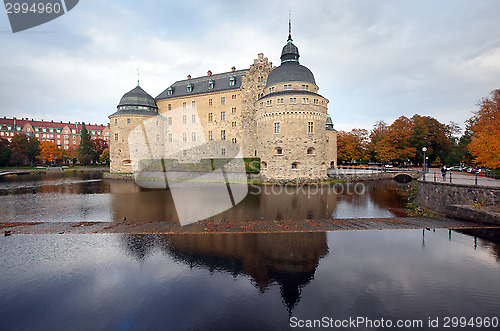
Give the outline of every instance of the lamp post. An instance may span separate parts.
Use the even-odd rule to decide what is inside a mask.
[[[425,147],[423,147],[422,150],[424,154],[423,157],[423,180],[425,181],[426,165],[426,160],[425,153],[427,150],[427,148]]]

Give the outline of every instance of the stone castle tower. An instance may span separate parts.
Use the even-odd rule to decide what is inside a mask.
[[[154,145],[155,155],[174,155],[172,148],[180,150],[178,162],[191,162],[188,154],[195,150],[191,147],[206,144],[211,151],[191,160],[207,158],[224,160],[232,157],[257,158],[260,163],[260,175],[262,179],[271,181],[282,180],[319,179],[327,177],[326,169],[337,165],[336,132],[333,128],[333,123],[327,112],[328,100],[319,94],[313,73],[299,62],[299,52],[293,41],[290,33],[281,55],[281,64],[276,68],[260,53],[249,69],[236,70],[233,66],[229,72],[214,74],[209,70],[205,76],[176,81],[154,99],[139,86],[123,95],[116,112],[109,116],[111,132],[110,147],[111,172],[131,173],[137,168],[133,160],[139,151],[130,149],[128,138],[139,132],[147,141],[148,148]]]
[[[306,67],[299,64],[299,52],[292,39],[290,33],[286,45],[282,48],[281,65],[273,70],[268,77],[263,96],[258,100],[256,116],[258,141],[257,154],[261,159],[261,172],[264,177],[275,179],[299,179],[322,178],[326,176],[326,169],[336,163],[336,137],[334,131],[327,135],[326,123],[328,118],[327,111],[328,100],[317,93],[318,89],[312,72]]]

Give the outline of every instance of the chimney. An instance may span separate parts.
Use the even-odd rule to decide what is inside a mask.
[[[189,81],[191,79],[191,75],[188,75],[187,78]]]
[[[235,73],[236,68],[234,65],[231,69],[233,73],[234,71]]]
[[[209,70],[208,69],[207,76],[211,76],[212,74],[213,73]]]

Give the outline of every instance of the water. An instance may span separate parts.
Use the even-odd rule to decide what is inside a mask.
[[[0,238],[0,329],[7,330],[290,330],[290,317],[303,320],[330,317],[336,320],[360,317],[376,320],[422,319],[425,331],[429,319],[438,319],[442,329],[445,317],[500,317],[500,244],[457,232],[410,230],[350,231],[322,233],[173,235],[21,235]],[[359,330],[376,329],[359,326]]]
[[[127,220],[179,222],[170,190],[149,190],[138,187],[133,181],[103,180],[101,173],[65,174],[48,173],[47,175],[25,176],[0,179],[0,220],[20,222],[31,221],[60,222],[101,221],[121,221],[125,216]],[[404,191],[405,185],[390,181],[373,183],[341,184],[321,188],[315,187],[249,186],[249,194],[233,208],[208,218],[213,220],[222,219],[233,221],[243,220],[318,219],[371,217],[393,217],[400,214],[406,203]],[[191,208],[211,208],[202,201],[193,201]]]

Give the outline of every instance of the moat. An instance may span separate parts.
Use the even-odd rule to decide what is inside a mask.
[[[267,330],[292,329],[292,321],[318,320],[327,317],[339,320],[361,317],[371,320],[421,320],[423,326],[414,329],[442,329],[446,318],[457,317],[490,319],[490,324],[498,321],[500,308],[500,232],[494,229],[468,230],[417,230],[199,234],[67,234],[13,235],[0,237],[0,329],[11,330],[56,329],[99,330]],[[114,222],[126,219],[177,221],[168,191],[144,190],[127,181],[102,180],[99,174],[58,175],[3,178],[0,183],[1,220],[15,222]],[[405,185],[389,182],[367,183],[363,192],[349,193],[347,186],[312,195],[307,191],[281,191],[277,188],[254,186],[240,205],[211,218],[236,221],[282,219],[401,218],[406,202]],[[429,319],[438,320],[439,328],[428,327]],[[360,324],[360,330],[377,329]]]

